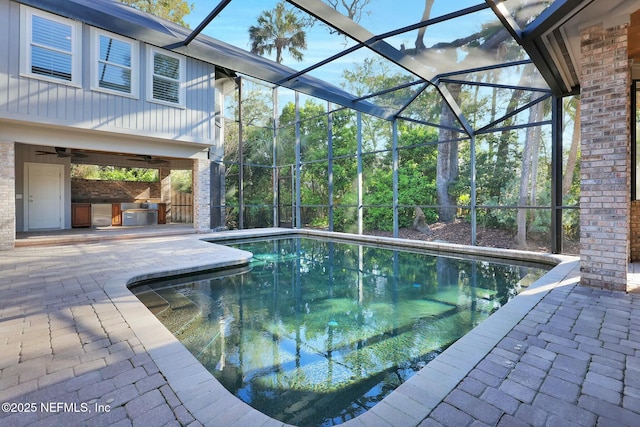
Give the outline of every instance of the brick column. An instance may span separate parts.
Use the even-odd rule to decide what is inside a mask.
[[[13,249],[15,245],[16,223],[15,212],[16,214],[15,199],[15,143],[0,141],[0,250],[8,250]]]
[[[581,36],[581,190],[580,252],[582,284],[586,286],[625,291],[629,253],[630,187],[630,80],[627,43],[628,24],[605,29],[602,25],[596,25],[583,30]]]
[[[210,209],[211,205],[210,196],[210,181],[211,173],[209,160],[200,160],[194,160],[193,167],[193,207],[194,217],[193,221],[194,227],[197,232],[207,232],[211,231],[211,224]]]

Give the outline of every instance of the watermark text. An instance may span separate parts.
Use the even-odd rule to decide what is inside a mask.
[[[37,412],[44,413],[95,413],[110,412],[111,408],[109,404],[103,404],[96,402],[63,402],[54,401],[50,402],[5,402],[0,405],[2,413],[33,413]]]

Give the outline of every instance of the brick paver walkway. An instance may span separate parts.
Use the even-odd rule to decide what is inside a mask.
[[[195,237],[168,237],[161,238],[106,242],[70,246],[18,248],[12,251],[0,252],[0,400],[4,405],[0,414],[0,424],[13,427],[39,425],[150,426],[199,424],[184,406],[118,309],[103,290],[105,284],[116,275],[181,268],[188,265],[211,264],[216,254],[212,245],[197,241]]]
[[[573,285],[554,289],[518,324],[434,410],[420,426],[482,426],[636,426],[640,425],[640,296],[590,289]]]
[[[0,253],[0,402],[11,404],[0,412],[0,426],[64,425],[125,426],[202,425],[225,426],[282,425],[250,413],[247,406],[213,393],[199,396],[198,384],[185,389],[194,377],[203,383],[209,381],[193,362],[185,362],[193,377],[183,378],[172,372],[173,365],[188,358],[171,346],[156,348],[138,332],[143,325],[132,325],[132,311],[126,299],[119,302],[104,287],[120,278],[161,270],[183,270],[228,261],[230,255],[198,240],[197,235],[43,247],[26,247]],[[394,425],[447,426],[518,425],[551,426],[640,425],[640,301],[638,296],[579,288],[574,281],[549,292],[484,358],[481,354],[471,370],[440,403],[431,401],[430,392],[443,384],[409,385],[380,406],[379,411],[349,422],[353,425]],[[423,421],[414,422],[416,409],[429,402],[434,408]],[[446,372],[446,358],[437,369]],[[141,311],[140,323],[150,322]]]

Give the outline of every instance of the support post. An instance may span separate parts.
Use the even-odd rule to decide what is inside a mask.
[[[563,111],[562,98],[553,96],[552,101],[552,172],[551,182],[552,186],[551,191],[551,252],[557,254],[562,252],[562,240],[563,192],[562,183],[563,172],[562,168],[563,164],[563,140],[562,136],[563,130]]]
[[[243,155],[244,157],[243,148],[244,144],[243,137],[243,115],[242,111],[243,81],[242,77],[237,77],[238,87],[238,210],[239,208],[238,217],[238,228],[242,230],[244,227],[244,194],[243,190],[244,180],[244,162]]]
[[[334,231],[334,192],[333,161],[333,120],[332,103],[328,101],[328,225],[329,231]]]
[[[295,184],[296,212],[296,228],[298,229],[302,228],[301,207],[301,176],[300,172],[301,164],[301,146],[300,123],[299,98],[299,94],[297,91],[295,94]]]
[[[392,159],[393,203],[393,237],[399,237],[399,214],[398,210],[399,198],[399,164],[398,141],[398,132],[397,119],[394,119],[392,123]]]
[[[272,213],[273,217],[273,227],[279,227],[280,223],[278,207],[279,195],[278,188],[279,190],[279,175],[277,157],[277,144],[278,140],[277,136],[279,124],[278,121],[278,88],[277,86],[273,88],[272,95],[273,121],[272,153],[272,195],[273,209]]]
[[[475,148],[476,137],[473,133],[470,136],[470,202],[471,224],[471,245],[473,246],[477,245],[477,202],[476,179],[476,146]]]
[[[0,141],[0,251],[9,250],[15,248],[16,226],[16,199],[15,195],[16,181],[16,144],[12,141]]]
[[[357,113],[357,195],[358,193],[357,202],[357,207],[358,217],[357,222],[358,232],[359,236],[363,234],[363,172],[362,149],[362,114],[359,110]]]

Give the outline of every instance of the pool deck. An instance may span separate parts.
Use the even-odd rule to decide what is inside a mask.
[[[204,242],[202,238],[253,234],[257,231],[194,234],[187,228],[173,227],[112,233],[86,231],[22,236],[14,250],[0,252],[0,404],[0,425],[23,426],[93,425],[126,426],[202,425],[211,426],[280,426],[284,425],[265,416],[229,394],[126,288],[133,281],[247,262],[248,253]],[[640,425],[640,295],[579,288],[579,265],[575,258],[555,257],[562,263],[478,326],[368,412],[343,424],[347,426],[551,426]],[[515,253],[497,250],[497,254]]]

